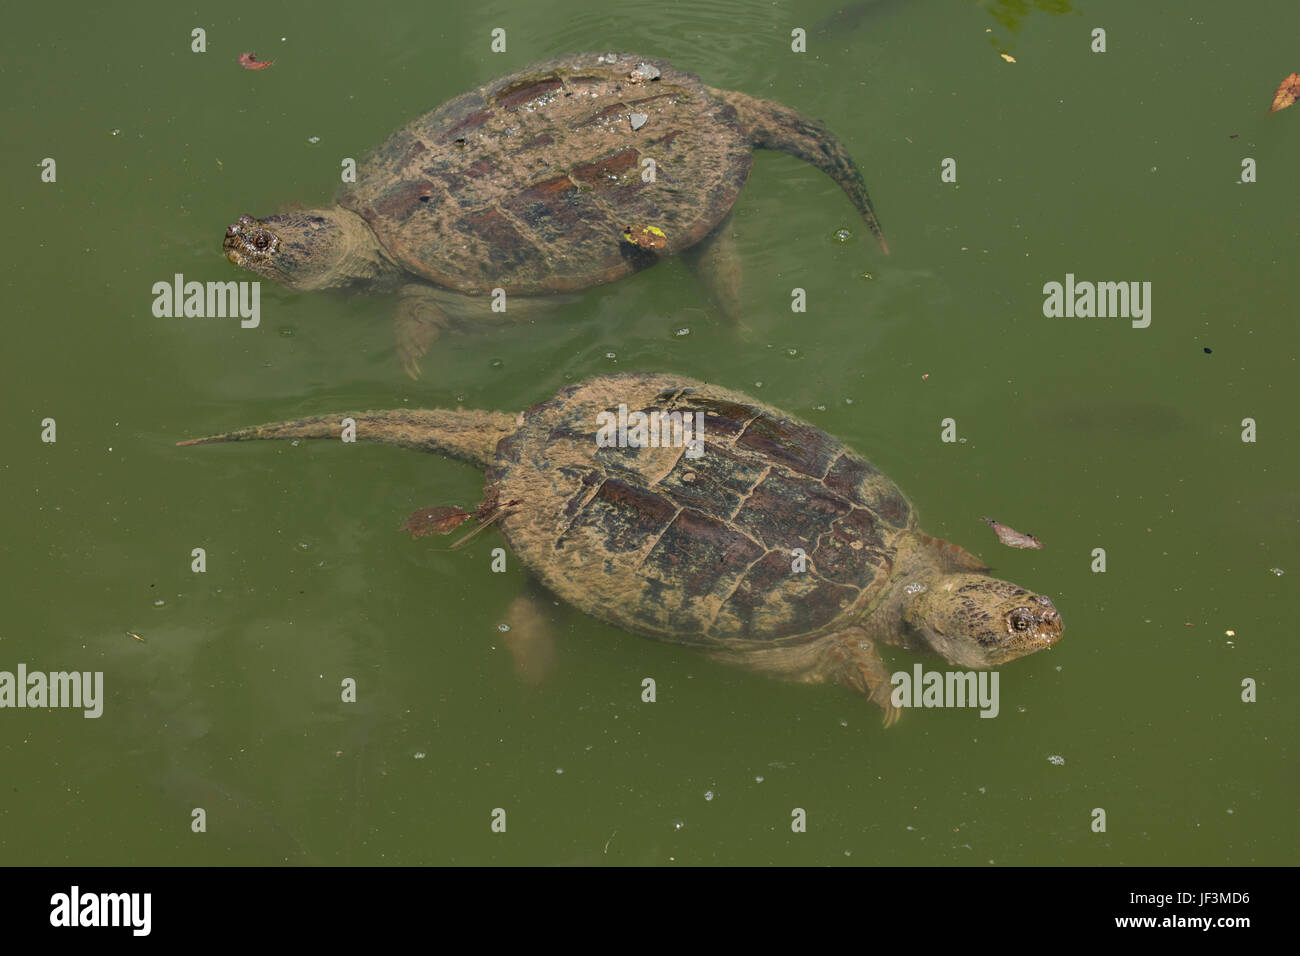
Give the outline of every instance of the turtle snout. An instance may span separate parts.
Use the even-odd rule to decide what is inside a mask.
[[[238,220],[227,227],[225,235],[228,240],[240,235],[245,231],[256,227],[260,224],[252,217],[248,215],[241,215]]]
[[[265,260],[274,253],[279,243],[278,236],[263,226],[259,221],[248,215],[244,215],[227,227],[223,244],[227,259],[237,266],[246,266],[250,263]]]
[[[1063,625],[1059,612],[1049,604],[1038,615],[1038,625],[1035,630],[1040,638],[1046,645],[1051,646],[1061,639],[1063,631]]]

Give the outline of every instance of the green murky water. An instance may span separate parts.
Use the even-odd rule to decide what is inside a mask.
[[[0,669],[103,671],[106,702],[98,720],[67,709],[0,709],[0,859],[7,863],[462,863],[1237,864],[1294,862],[1296,847],[1295,581],[1300,580],[1296,434],[1297,113],[1264,114],[1276,85],[1296,67],[1297,10],[1281,0],[1228,10],[1219,4],[1046,3],[1018,18],[978,3],[708,3],[590,4],[480,3],[472,11],[358,4],[227,3],[198,14],[166,4],[60,13],[39,4],[10,9],[2,49],[4,160],[3,575]],[[911,711],[889,732],[865,702],[837,688],[782,685],[551,607],[556,666],[540,686],[520,681],[497,627],[524,574],[489,572],[493,533],[454,553],[395,530],[416,506],[478,500],[482,478],[468,466],[388,447],[274,443],[178,450],[177,439],[312,412],[409,405],[521,409],[586,376],[618,370],[667,370],[743,390],[816,423],[871,458],[909,494],[927,530],[978,551],[1005,577],[1054,596],[1068,626],[1058,647],[1003,668],[998,719],[963,710]],[[443,99],[535,60],[590,47],[660,55],[718,85],[778,99],[829,123],[861,164],[894,253],[882,258],[833,182],[787,155],[761,153],[734,215],[746,269],[747,340],[736,337],[677,261],[589,293],[548,319],[443,341],[412,384],[393,357],[389,300],[262,289],[260,328],[242,330],[236,320],[154,318],[153,282],[244,279],[220,255],[221,230],[238,215],[331,196],[341,162]],[[1070,274],[1081,280],[1151,282],[1151,321],[1044,317],[1042,286]],[[1002,549],[978,517],[990,514],[1045,541],[1041,552]],[[235,65],[244,50],[276,64],[257,73]],[[789,52],[792,28],[808,30],[808,53]],[[808,312],[791,314],[791,288],[807,289]],[[208,53],[190,52],[192,28],[206,29]],[[1257,183],[1238,184],[1245,156],[1257,163]],[[642,678],[657,680],[658,702],[640,702]],[[207,573],[191,572],[191,548],[206,549]],[[494,27],[507,30],[507,53],[489,51]],[[357,680],[357,703],[339,702],[343,679]],[[207,833],[191,833],[192,808],[207,811]],[[40,441],[42,419],[56,420],[57,443]],[[1096,27],[1105,28],[1108,53],[1089,51]],[[41,183],[43,158],[56,160],[57,182]],[[491,832],[493,809],[507,811],[507,833]],[[793,809],[807,811],[807,833],[791,832]],[[943,159],[956,160],[957,183],[941,182]],[[1244,679],[1257,682],[1258,703],[1241,702]],[[1242,443],[1243,418],[1257,422],[1258,441]],[[940,441],[945,417],[965,441]]]

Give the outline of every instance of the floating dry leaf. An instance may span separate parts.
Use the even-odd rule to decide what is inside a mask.
[[[1300,74],[1293,73],[1282,81],[1275,93],[1269,113],[1275,112],[1290,106],[1300,97]]]
[[[240,66],[249,70],[260,70],[265,69],[273,65],[274,60],[263,61],[259,61],[254,53],[247,52],[240,54],[237,60]]]
[[[993,529],[1001,543],[1010,547],[1024,549],[1040,549],[1044,546],[1037,538],[1017,531],[993,519],[986,517],[980,518]]]
[[[469,518],[470,514],[454,506],[436,506],[417,510],[409,517],[400,530],[409,531],[415,538],[436,534],[440,535],[449,533]]]
[[[1001,53],[1000,56],[1005,61],[1009,63],[1015,63],[1016,61],[1014,57],[1009,54],[1005,53]]]

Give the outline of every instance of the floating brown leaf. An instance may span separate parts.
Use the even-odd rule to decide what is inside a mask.
[[[454,530],[471,515],[455,506],[436,506],[417,510],[409,517],[400,530],[409,531],[415,538],[437,534],[446,534]]]
[[[1275,112],[1290,106],[1300,97],[1300,74],[1292,73],[1280,84],[1275,93],[1269,113]]]
[[[274,60],[263,61],[259,61],[254,53],[248,52],[241,53],[237,59],[240,66],[249,70],[260,70],[265,69],[273,65]]]
[[[1040,549],[1044,546],[1037,538],[1017,531],[993,519],[986,517],[980,518],[993,529],[1001,543],[1010,547],[1024,549]]]

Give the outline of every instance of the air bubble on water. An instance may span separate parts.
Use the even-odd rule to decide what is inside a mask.
[[[503,360],[499,359],[493,359],[490,363],[491,368],[500,368],[504,366]]]
[[[709,790],[704,793],[704,799],[707,801],[712,801],[715,795],[713,791]]]
[[[854,404],[854,399],[850,398],[845,398],[843,401],[845,405],[850,405]]]
[[[1065,757],[1058,755],[1049,755],[1047,758],[1048,762],[1055,766],[1063,766],[1065,763]]]
[[[753,383],[753,388],[762,388],[764,385],[763,381],[759,380]]]
[[[847,719],[841,718],[839,722],[840,726],[847,728],[849,725]]]
[[[827,409],[826,405],[820,403],[813,406],[813,410],[821,412],[825,412]]]
[[[295,447],[299,446],[301,440],[297,439],[293,439],[291,442],[291,447]]]
[[[684,828],[686,824],[684,820],[680,819],[674,819],[671,823],[672,828],[676,831],[680,831]]]
[[[1280,577],[1285,573],[1284,570],[1279,567],[1268,569],[1274,574]]]
[[[313,136],[309,137],[307,141],[312,144],[320,143],[320,136]]]
[[[505,633],[510,631],[510,628],[508,624],[503,623],[496,626],[499,632]]]
[[[765,777],[761,776],[756,776],[754,779],[756,783],[760,783],[764,782]]]
[[[165,601],[161,599],[153,601],[153,607],[161,607],[165,606]]]
[[[837,229],[833,235],[834,241],[841,244],[849,242],[852,239],[853,235],[851,231],[845,228]]]
[[[293,337],[295,334],[295,329],[291,326],[280,326],[277,331],[280,336],[285,337]]]
[[[613,361],[617,359],[617,354],[614,352],[606,352],[604,357],[609,360]]]
[[[673,334],[677,337],[683,337],[691,335],[691,331],[688,327],[684,327],[676,330]]]
[[[1231,815],[1235,814],[1235,809],[1231,808],[1227,808],[1225,812],[1229,815]]]
[[[118,136],[121,132],[121,128],[115,128],[110,131],[110,135],[114,136]]]
[[[791,348],[786,350],[787,357],[796,358],[799,356],[799,352],[796,348]]]
[[[556,768],[554,772],[558,775],[562,775],[564,772],[563,768]]]
[[[425,752],[414,752],[413,758],[418,760],[420,759],[424,759],[426,755]]]
[[[1027,712],[1027,708],[1023,705],[1017,705],[1017,710],[1019,713],[1023,713]]]
[[[981,786],[977,788],[977,789],[979,793],[984,794],[986,793],[986,787],[982,786]]]

